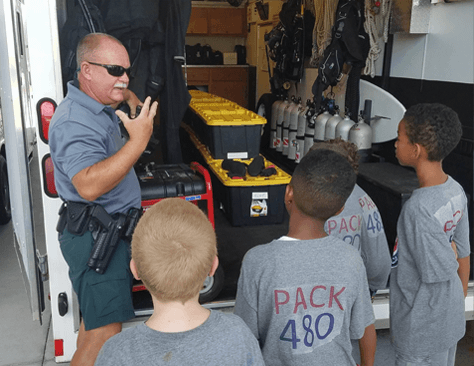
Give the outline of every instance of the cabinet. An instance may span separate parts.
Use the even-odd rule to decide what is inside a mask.
[[[225,98],[236,103],[245,108],[249,109],[249,72],[248,67],[244,66],[235,67],[229,66],[216,66],[212,67],[200,66],[187,66],[187,80],[188,86],[202,86],[207,87],[207,91],[212,94]]]
[[[207,8],[193,7],[187,31],[187,35],[230,36],[239,36],[246,37],[247,33],[246,24],[246,12],[245,8]]]

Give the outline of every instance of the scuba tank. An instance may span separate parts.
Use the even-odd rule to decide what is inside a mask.
[[[372,100],[365,100],[364,111],[362,111],[361,116],[358,123],[354,124],[351,128],[349,132],[349,141],[357,145],[361,163],[362,162],[366,162],[369,160],[372,153],[372,140],[373,134],[372,129],[369,124],[365,123],[364,120],[370,121],[371,108]]]
[[[276,129],[276,138],[274,146],[275,147],[277,151],[281,152],[282,150],[282,126],[284,117],[284,113],[285,111],[290,105],[290,104],[287,97],[280,105],[278,108],[277,118]]]
[[[313,144],[314,142],[314,136],[315,120],[316,116],[314,106],[311,102],[311,104],[308,109],[306,114],[306,118],[305,131],[303,157],[307,153]]]
[[[314,142],[320,142],[324,141],[325,137],[325,133],[326,125],[327,121],[333,116],[326,110],[324,112],[319,114],[315,119],[314,134]]]
[[[344,119],[339,115],[339,109],[336,105],[335,110],[335,114],[327,120],[325,128],[325,135],[324,139],[327,140],[335,139],[336,137],[336,129],[337,125]]]
[[[343,140],[348,141],[349,139],[349,131],[351,128],[355,123],[352,119],[351,121],[349,114],[346,114],[345,118],[340,121],[336,127],[335,136],[337,139],[338,137],[342,139]]]
[[[300,113],[305,109],[301,102],[301,98],[298,98],[298,103],[296,108],[291,112],[290,117],[289,132],[288,139],[289,143],[288,152],[288,158],[295,161],[296,153],[296,139],[298,127]]]
[[[276,128],[278,115],[279,111],[279,106],[285,101],[283,100],[277,100],[273,103],[272,108],[271,120],[270,139],[270,148],[275,148],[276,138]]]
[[[305,133],[307,122],[307,118],[306,116],[311,105],[311,101],[307,100],[306,106],[301,111],[298,116],[298,125],[296,134],[295,147],[295,163],[299,163],[304,154]]]
[[[289,128],[293,114],[298,109],[298,105],[296,101],[296,97],[294,95],[290,104],[290,105],[285,111],[285,112],[282,129],[282,153],[287,156],[289,152]]]

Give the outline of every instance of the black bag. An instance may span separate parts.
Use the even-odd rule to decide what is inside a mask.
[[[234,50],[237,54],[237,64],[240,65],[245,65],[246,63],[246,47],[242,45],[236,45],[234,48]]]
[[[213,65],[223,65],[223,54],[221,51],[215,50],[217,51],[213,51],[210,62]]]
[[[77,46],[80,40],[86,35],[90,33],[101,32],[105,33],[105,26],[100,12],[97,6],[96,6],[88,0],[77,0],[73,8],[68,14],[67,20],[60,32],[60,48],[62,71],[62,75],[64,92],[66,95],[67,89],[67,82],[74,79],[77,68],[76,53]]]
[[[186,58],[186,63],[189,65],[201,65],[202,63],[202,47],[200,43],[198,43],[194,45],[187,45],[185,46]]]
[[[211,61],[213,57],[213,51],[210,45],[203,45],[201,51],[201,64],[204,65],[208,65],[212,64]]]

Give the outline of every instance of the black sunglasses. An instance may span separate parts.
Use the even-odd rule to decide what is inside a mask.
[[[101,64],[88,61],[85,61],[93,65],[104,67],[108,72],[111,76],[117,77],[121,77],[125,72],[130,77],[130,73],[131,67],[127,68],[117,65],[113,65]]]

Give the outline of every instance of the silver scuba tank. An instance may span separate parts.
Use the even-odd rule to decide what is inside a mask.
[[[325,112],[319,114],[316,118],[314,124],[315,122],[314,133],[314,142],[320,142],[324,141],[325,137],[325,130],[327,121],[333,116],[327,111],[323,111]]]
[[[339,110],[336,106],[335,110],[335,114],[327,120],[325,128],[325,140],[329,140],[337,138],[336,137],[336,128],[340,121],[344,120],[343,119],[339,114]]]
[[[275,148],[276,138],[276,131],[277,121],[279,110],[279,106],[285,101],[281,100],[278,100],[273,103],[272,108],[270,135],[270,148]]]
[[[336,127],[335,136],[337,139],[338,137],[343,140],[348,141],[349,139],[349,132],[351,128],[355,123],[347,114],[345,118],[340,121]]]
[[[276,125],[276,139],[274,147],[275,147],[277,151],[281,152],[282,150],[282,128],[284,117],[285,110],[290,106],[290,101],[289,103],[288,98],[286,98],[280,105],[278,108],[277,122]]]
[[[289,133],[288,137],[289,141],[288,152],[288,158],[295,161],[296,153],[296,139],[298,127],[299,119],[299,114],[305,109],[301,102],[301,98],[298,98],[297,104],[297,108],[296,108],[291,112],[290,116]]]
[[[364,119],[370,121],[371,108],[372,100],[365,100],[364,111],[361,111],[361,115],[358,122],[352,126],[349,132],[349,141],[350,141],[357,145],[361,163],[362,162],[366,162],[369,160],[372,153],[372,143],[373,133],[372,129],[368,123],[365,123]]]
[[[298,109],[298,104],[294,95],[291,99],[290,107],[285,110],[285,114],[283,122],[282,131],[282,153],[287,156],[289,152],[289,128],[291,121],[293,113]]]
[[[299,163],[304,154],[305,134],[306,127],[307,123],[307,114],[311,104],[311,100],[307,100],[306,107],[299,113],[298,118],[298,124],[296,136],[296,140],[295,163]]]

